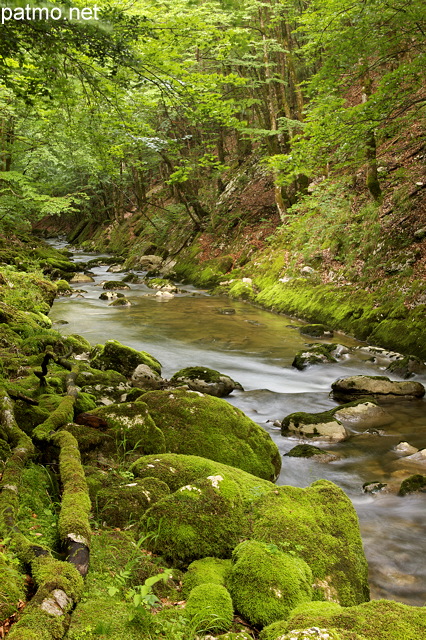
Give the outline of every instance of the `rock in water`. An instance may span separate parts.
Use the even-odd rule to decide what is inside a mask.
[[[332,384],[333,396],[343,396],[356,397],[362,395],[393,396],[397,396],[414,397],[419,398],[424,396],[425,392],[424,386],[418,382],[406,381],[391,381],[388,377],[359,375],[340,379]]]

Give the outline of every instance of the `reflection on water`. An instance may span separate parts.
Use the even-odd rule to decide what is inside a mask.
[[[316,366],[302,372],[290,368],[295,353],[310,341],[296,330],[300,322],[256,308],[246,303],[210,296],[189,286],[174,298],[160,301],[153,290],[143,284],[134,285],[124,294],[133,304],[128,308],[108,307],[108,302],[99,300],[103,280],[119,280],[123,275],[107,273],[107,267],[94,268],[95,282],[75,286],[84,290],[83,297],[61,298],[56,301],[50,315],[53,321],[64,320],[69,324],[59,326],[62,333],[81,333],[93,344],[113,338],[137,349],[150,352],[163,363],[163,375],[167,377],[184,366],[201,365],[220,370],[241,383],[246,391],[233,393],[229,401],[240,408],[269,432],[283,455],[297,443],[296,439],[282,437],[274,422],[295,411],[324,411],[336,405],[328,396],[331,383],[339,377],[358,374],[381,375],[380,369],[360,354],[338,363]],[[403,439],[420,449],[426,446],[426,401],[387,403],[386,410],[392,414],[394,421],[382,428],[383,436],[354,432],[351,438],[344,443],[318,446],[338,454],[339,460],[329,463],[285,457],[279,483],[303,487],[320,478],[327,478],[342,487],[351,498],[358,513],[371,575],[372,598],[391,598],[408,604],[423,605],[426,600],[426,538],[425,493],[400,498],[389,494],[367,495],[362,492],[363,482],[380,481],[398,485],[405,462],[391,449]],[[350,346],[358,344],[355,340],[339,334],[332,340]],[[79,254],[76,260],[88,260],[87,255]]]

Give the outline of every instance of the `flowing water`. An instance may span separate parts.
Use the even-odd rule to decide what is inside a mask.
[[[255,307],[247,303],[211,296],[190,286],[183,286],[184,292],[166,300],[155,296],[155,291],[143,284],[131,284],[126,296],[132,303],[131,307],[111,307],[99,298],[104,280],[120,280],[123,274],[107,273],[107,267],[93,268],[95,282],[74,286],[86,292],[55,300],[50,316],[53,322],[65,321],[69,324],[55,324],[63,334],[78,333],[94,344],[114,338],[129,346],[152,353],[163,365],[163,376],[167,378],[182,367],[199,365],[219,370],[241,383],[245,391],[235,391],[228,399],[269,432],[283,455],[299,442],[294,438],[283,437],[273,423],[294,411],[318,412],[337,406],[329,397],[330,385],[337,378],[356,374],[383,375],[383,369],[367,361],[368,356],[359,352],[338,363],[313,366],[302,372],[291,367],[294,354],[311,339],[301,336],[297,328],[303,323]],[[303,487],[320,478],[329,479],[344,489],[351,499],[358,513],[367,558],[369,562],[372,598],[391,598],[407,604],[422,605],[426,603],[426,493],[398,497],[393,493],[364,494],[361,485],[371,481],[397,483],[406,464],[392,449],[401,441],[407,441],[418,448],[426,448],[426,400],[400,401],[385,406],[395,419],[377,435],[354,430],[347,441],[337,444],[311,443],[338,454],[340,459],[326,463],[300,458],[285,457],[278,483]],[[350,347],[362,344],[338,333],[332,340]],[[86,261],[94,256],[76,253],[75,261]],[[417,379],[426,385],[426,375]]]

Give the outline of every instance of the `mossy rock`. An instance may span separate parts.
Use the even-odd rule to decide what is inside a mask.
[[[159,551],[176,564],[186,566],[196,559],[207,557],[229,558],[233,548],[244,538],[252,538],[277,545],[281,550],[301,556],[313,570],[316,599],[333,599],[347,605],[359,603],[368,598],[367,566],[363,551],[356,512],[344,492],[331,482],[319,481],[305,489],[293,487],[280,487],[232,467],[194,456],[163,454],[142,457],[131,466],[131,471],[138,477],[158,477],[170,487],[171,495],[158,502],[146,512],[141,521],[142,530],[159,532],[157,539],[148,541],[148,549]]]
[[[253,625],[262,627],[275,621],[287,618],[293,608],[301,602],[311,600],[312,594],[312,574],[311,570],[304,560],[283,552],[276,545],[263,543],[256,540],[246,540],[236,547],[232,555],[233,565],[227,583],[236,610]]]
[[[296,412],[289,415],[282,421],[281,430],[281,435],[295,434],[299,436],[337,442],[344,440],[348,437],[346,430],[340,421],[334,417],[334,410],[317,413]]]
[[[333,330],[329,327],[323,324],[309,324],[301,326],[299,330],[302,335],[306,335],[311,337],[320,338],[329,338],[333,336]]]
[[[230,572],[232,564],[230,559],[221,559],[213,557],[207,557],[195,561],[190,564],[187,571],[184,575],[182,583],[182,592],[184,597],[187,597],[193,588],[202,584],[209,583],[219,584],[225,586],[227,578]]]
[[[79,371],[76,378],[76,382],[77,386],[82,387],[89,385],[93,386],[100,385],[107,387],[112,386],[118,386],[127,382],[126,377],[117,371],[110,369],[104,370],[100,370],[81,363],[79,366]]]
[[[390,363],[386,370],[399,376],[405,379],[407,379],[411,377],[415,374],[423,373],[426,369],[426,366],[423,361],[419,358],[410,354],[409,356],[402,357]]]
[[[98,488],[95,492],[95,482],[88,482],[96,509],[96,516],[98,520],[110,527],[126,528],[138,522],[145,511],[153,504],[169,494],[169,488],[165,483],[155,478],[145,478],[126,481],[117,479],[107,487]]]
[[[80,391],[77,396],[76,401],[74,405],[74,417],[78,416],[81,413],[90,411],[96,409],[97,405],[96,404],[96,398],[94,395]]]
[[[21,338],[18,333],[14,331],[6,324],[2,323],[0,326],[0,346],[10,348],[20,347],[21,343]]]
[[[324,455],[325,451],[321,449],[312,445],[306,444],[299,444],[294,447],[288,452],[284,456],[295,457],[309,458],[320,455]]]
[[[164,433],[167,451],[180,454],[190,454],[203,457],[237,467],[267,480],[275,480],[281,468],[281,458],[277,447],[267,432],[249,418],[239,409],[232,406],[224,400],[195,392],[177,389],[171,390],[150,391],[143,396],[143,401],[147,404],[150,414],[159,428]]]
[[[101,448],[107,449],[113,446],[111,436],[93,428],[84,425],[69,423],[63,428],[71,433],[76,438],[82,457],[88,452]],[[114,444],[115,446],[115,439]]]
[[[108,306],[119,307],[128,307],[132,306],[132,304],[127,298],[123,297],[120,297],[110,302]]]
[[[130,289],[129,285],[122,281],[114,281],[110,280],[112,281],[108,281],[103,284],[103,289],[108,290],[130,290]]]
[[[145,352],[136,350],[130,347],[126,346],[115,340],[108,340],[102,349],[98,346],[98,351],[91,362],[91,366],[105,371],[111,369],[119,372],[129,378],[139,364],[143,364],[147,365],[161,376],[161,365],[156,358]]]
[[[215,583],[204,583],[193,588],[188,598],[185,609],[185,616],[188,617],[196,628],[204,631],[217,632],[229,630],[232,624],[233,618],[233,605],[231,597],[227,589],[222,585]]]
[[[66,348],[72,349],[73,353],[76,354],[86,353],[90,353],[92,347],[90,343],[83,337],[77,334],[70,334],[64,338],[64,344]]]
[[[415,474],[407,478],[401,483],[398,495],[404,496],[410,493],[419,492],[426,492],[426,476],[419,474]]]
[[[173,384],[182,384],[186,385],[192,390],[218,397],[223,397],[228,395],[235,389],[243,390],[240,384],[232,380],[229,376],[222,374],[215,370],[204,367],[197,366],[185,368],[175,373],[169,381]]]
[[[339,379],[332,384],[332,391],[334,396],[338,398],[343,397],[358,397],[362,395],[407,397],[419,398],[424,396],[425,392],[424,386],[420,382],[406,381],[392,381],[388,378],[383,376],[372,376],[358,375]]]
[[[57,294],[62,295],[67,295],[71,294],[72,290],[68,281],[64,279],[62,279],[55,282],[57,290]]]
[[[361,540],[357,515],[351,502],[342,490],[330,481],[318,480],[305,489],[288,486],[276,487],[266,495],[262,495],[251,507],[251,516],[252,520],[251,537],[255,539],[273,543],[284,550],[289,550],[302,557],[311,568],[314,576],[314,600],[333,600],[345,606],[349,606],[363,602],[369,598],[368,569]]]
[[[355,633],[368,640],[418,640],[426,635],[426,607],[418,607],[410,606],[389,600],[374,600],[359,605],[344,608],[339,612],[334,612],[330,610],[316,611],[310,611],[310,606],[304,613],[301,607],[297,609],[288,621],[288,630],[301,629],[313,626],[336,629],[342,638],[350,638],[349,633]]]
[[[166,449],[166,444],[164,436],[161,430],[156,425],[148,410],[146,403],[138,400],[137,402],[128,402],[106,406],[87,412],[105,420],[108,425],[107,435],[111,436],[111,440],[115,442],[115,446],[118,452],[122,453],[132,451],[136,451],[144,455],[148,455],[152,453],[163,453]]]
[[[49,416],[49,411],[38,406],[33,406],[23,401],[19,400],[14,403],[14,413],[17,424],[27,435],[31,435],[34,428],[45,421]]]
[[[311,344],[306,346],[306,348],[297,352],[292,364],[292,366],[299,370],[303,370],[310,365],[317,364],[321,364],[331,362],[337,362],[336,358],[332,354],[333,350],[337,346],[333,344]]]
[[[231,298],[235,299],[239,299],[251,301],[255,301],[255,292],[252,283],[244,282],[242,280],[238,280],[231,283],[228,290],[228,294]]]

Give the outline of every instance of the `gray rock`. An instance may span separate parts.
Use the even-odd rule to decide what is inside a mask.
[[[217,397],[223,397],[228,395],[235,389],[243,390],[241,385],[233,380],[228,376],[214,370],[204,367],[189,367],[179,371],[173,375],[170,381],[171,384],[184,385],[188,387],[189,389]]]
[[[111,265],[107,270],[107,272],[114,273],[119,273],[124,271],[124,265],[122,264],[117,264],[115,265]]]
[[[167,382],[147,365],[141,364],[136,367],[131,377],[131,385],[138,388],[145,389],[162,389]]]
[[[415,374],[422,373],[426,370],[426,366],[423,361],[419,358],[415,356],[402,356],[399,358],[394,360],[385,370],[400,376],[406,379],[411,377]]]
[[[77,273],[71,278],[70,283],[84,283],[93,282],[94,278],[91,276],[87,275],[83,273]]]
[[[339,396],[356,397],[362,395],[385,396],[408,397],[418,398],[423,397],[425,393],[425,389],[423,385],[417,382],[407,381],[391,381],[388,377],[359,375],[340,379],[332,384],[332,391],[335,396]]]
[[[371,427],[375,427],[391,423],[393,419],[392,415],[376,404],[368,401],[366,402],[360,402],[353,406],[344,406],[336,411],[335,410],[334,416],[345,425],[350,426]]]
[[[405,442],[400,442],[399,444],[394,447],[394,451],[404,456],[408,456],[417,453],[419,450],[415,447],[404,441]]]
[[[290,415],[283,419],[281,431],[282,435],[296,435],[302,437],[331,442],[339,442],[347,439],[348,434],[342,423],[334,417],[332,410],[327,412],[315,413],[311,414],[303,412],[297,412]]]

